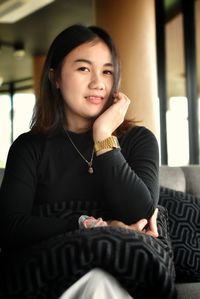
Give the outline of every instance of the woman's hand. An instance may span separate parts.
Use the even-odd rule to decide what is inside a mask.
[[[147,220],[146,219],[142,219],[137,222],[133,224],[129,225],[126,224],[121,221],[115,220],[111,220],[107,221],[108,226],[117,227],[119,227],[133,230],[137,231],[142,232],[147,224]]]
[[[158,237],[157,222],[158,209],[156,208],[153,215],[152,216],[148,222],[146,219],[142,219],[137,222],[130,225],[126,225],[126,224],[120,221],[116,220],[111,220],[107,221],[108,226],[125,228],[127,229],[131,229],[136,231],[141,232],[154,237],[156,238]],[[147,228],[144,227],[148,226],[147,227]]]
[[[99,116],[95,121],[93,125],[93,136],[94,142],[99,141],[101,141],[107,138],[112,135],[112,134],[120,125],[123,122],[130,103],[130,99],[124,94],[121,92],[117,92],[114,96],[115,96],[115,98],[112,105]]]
[[[148,225],[148,226],[145,233],[148,235],[150,235],[154,237],[158,237],[159,236],[158,233],[157,224],[158,208],[156,208],[154,212],[154,213],[149,220]]]

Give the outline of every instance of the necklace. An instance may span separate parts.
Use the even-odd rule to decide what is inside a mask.
[[[87,160],[78,149],[71,138],[67,130],[65,130],[65,131],[67,135],[69,140],[75,149],[82,159],[86,162],[88,166],[88,170],[89,174],[93,174],[94,170],[92,166],[94,154],[94,148],[93,148],[91,157],[90,161]]]

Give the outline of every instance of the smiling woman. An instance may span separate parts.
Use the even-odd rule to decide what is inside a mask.
[[[151,131],[124,118],[131,100],[119,90],[120,72],[119,60],[111,38],[102,28],[73,25],[60,33],[54,40],[49,50],[42,75],[40,96],[36,104],[31,130],[19,136],[12,145],[9,152],[5,173],[0,191],[0,241],[2,246],[0,276],[5,298],[41,298],[56,299],[63,294],[65,299],[80,298],[80,292],[88,299],[95,298],[108,299],[117,290],[117,299],[131,298],[171,299],[176,298],[174,282],[174,269],[171,246],[167,233],[166,212],[158,206],[159,186],[158,182],[159,156],[157,140]],[[103,294],[96,285],[93,274],[105,277],[101,281],[107,291]],[[71,285],[77,290],[77,294],[69,295]]]

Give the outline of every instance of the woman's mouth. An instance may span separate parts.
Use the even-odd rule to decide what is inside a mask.
[[[87,101],[88,101],[93,104],[98,104],[102,103],[102,102],[104,98],[105,97],[99,96],[95,96],[91,95],[93,96],[88,96],[86,97]]]

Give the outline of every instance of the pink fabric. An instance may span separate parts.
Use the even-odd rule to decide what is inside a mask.
[[[105,221],[101,218],[99,218],[97,219],[92,216],[83,215],[79,217],[79,227],[82,228],[86,228],[84,229],[90,228],[102,226],[107,226],[107,222]]]

